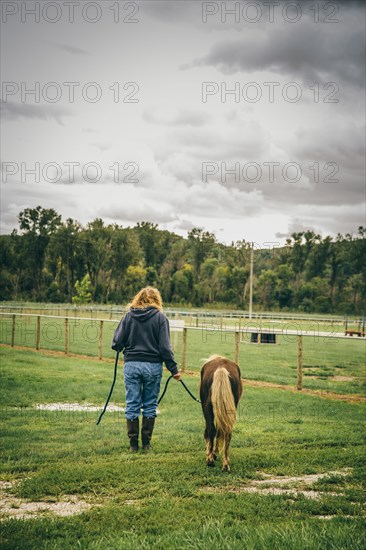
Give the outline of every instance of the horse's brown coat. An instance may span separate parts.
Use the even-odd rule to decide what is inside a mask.
[[[207,360],[201,370],[200,398],[205,419],[206,425],[204,436],[206,443],[206,461],[208,466],[213,466],[218,453],[220,444],[222,444],[224,452],[223,461],[223,471],[230,471],[228,455],[228,451],[230,443],[232,430],[236,417],[236,409],[242,394],[242,385],[240,369],[237,364],[225,358],[218,356],[213,356]],[[214,403],[212,398],[213,394],[216,401]]]

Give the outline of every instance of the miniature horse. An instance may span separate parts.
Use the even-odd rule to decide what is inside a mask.
[[[223,471],[230,472],[228,453],[232,431],[236,418],[236,408],[243,392],[240,369],[237,364],[223,357],[216,355],[212,355],[206,362],[201,370],[200,396],[202,408],[206,423],[204,435],[206,443],[206,460],[207,466],[213,467],[218,454],[223,447]]]

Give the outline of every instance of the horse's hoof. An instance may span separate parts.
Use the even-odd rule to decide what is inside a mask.
[[[217,454],[214,454],[213,456],[214,460],[217,460],[218,458]]]
[[[209,467],[213,467],[215,466],[215,462],[212,460],[208,461],[207,462],[207,466]]]
[[[223,472],[228,472],[228,473],[230,472],[230,468],[229,465],[224,465],[222,469]]]

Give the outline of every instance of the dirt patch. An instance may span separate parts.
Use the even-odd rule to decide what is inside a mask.
[[[309,484],[310,483],[314,483],[322,479],[326,478],[330,476],[339,476],[344,477],[350,473],[351,469],[349,468],[339,471],[332,471],[324,473],[313,474],[309,474],[301,476],[294,476],[290,477],[284,476],[273,477],[271,474],[267,474],[263,472],[259,472],[259,476],[260,475],[266,479],[263,480],[254,480],[250,483],[255,484],[268,484],[283,485],[303,483]]]
[[[349,376],[337,375],[333,375],[325,377],[321,375],[306,375],[306,378],[309,379],[313,380],[326,379],[330,381],[347,382],[353,382],[355,379],[355,377]]]
[[[23,519],[42,516],[50,514],[61,516],[69,516],[82,513],[83,512],[90,509],[92,505],[78,498],[74,495],[70,496],[65,495],[61,500],[56,502],[48,501],[29,502],[11,495],[5,495],[7,496],[2,496],[0,504],[0,514],[2,520],[12,518]]]
[[[313,490],[309,490],[292,488],[287,488],[273,487],[267,488],[247,487],[243,487],[241,492],[253,493],[257,493],[265,495],[288,495],[297,496],[301,495],[309,499],[313,499],[317,500],[321,498],[324,494]],[[326,493],[327,496],[339,496],[341,493]]]
[[[93,505],[83,500],[76,495],[65,495],[61,498],[57,500],[51,498],[43,501],[31,501],[14,496],[8,491],[22,480],[15,480],[13,481],[0,481],[1,498],[0,499],[0,519],[4,520],[12,518],[19,519],[31,519],[35,517],[42,517],[46,515],[69,516],[79,514],[89,510]]]
[[[125,500],[124,503],[125,505],[132,506],[138,506],[140,505],[140,501],[138,500],[134,500],[128,499],[130,500]]]
[[[261,495],[295,496],[296,497],[300,495],[304,496],[306,498],[317,500],[321,499],[323,495],[330,496],[341,496],[344,494],[331,492],[323,493],[313,490],[309,490],[296,488],[274,487],[259,487],[250,485],[248,486],[228,487],[222,488],[208,487],[203,489],[202,492],[207,493],[221,493],[225,492],[238,494],[243,493],[253,493]]]
[[[15,482],[13,481],[1,481],[0,479],[0,491],[1,491],[12,488],[14,486]]]
[[[252,480],[247,485],[241,484],[236,486],[214,487],[204,487],[200,490],[205,493],[221,493],[225,492],[238,494],[243,492],[248,493],[254,493],[264,495],[288,495],[297,496],[301,495],[306,498],[318,500],[324,496],[343,496],[343,493],[327,492],[321,492],[308,488],[307,486],[329,476],[347,476],[351,469],[346,469],[341,471],[332,471],[325,473],[289,477],[285,476],[279,476],[275,477],[269,474],[259,472],[258,474],[266,479]]]

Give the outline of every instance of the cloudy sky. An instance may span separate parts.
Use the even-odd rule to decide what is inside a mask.
[[[365,7],[363,2],[290,2],[108,1],[2,2],[2,136],[1,231],[7,233],[17,226],[17,214],[24,208],[40,205],[85,224],[95,218],[125,226],[146,220],[183,235],[196,225],[214,233],[222,243],[245,239],[259,243],[281,243],[294,231],[310,228],[322,234],[355,233],[359,225],[365,225],[365,104],[364,95]]]

